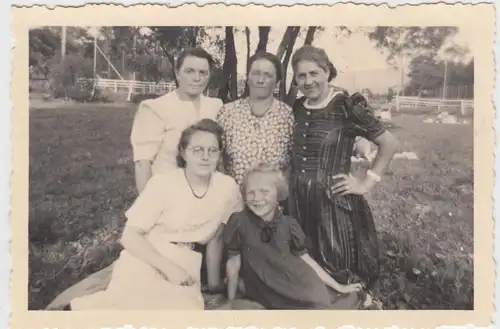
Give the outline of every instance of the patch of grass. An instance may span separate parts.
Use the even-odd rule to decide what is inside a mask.
[[[60,292],[92,273],[112,263],[122,249],[117,242],[125,221],[124,212],[136,198],[129,136],[135,107],[119,107],[88,105],[80,105],[63,108],[30,110],[29,273],[29,309],[42,309]],[[387,309],[473,309],[473,136],[472,125],[447,125],[422,123],[417,116],[403,114],[394,116],[393,132],[401,142],[401,151],[415,151],[420,161],[393,160],[383,180],[367,197],[372,207],[383,247],[382,274],[379,295]],[[367,164],[357,164],[358,170]]]

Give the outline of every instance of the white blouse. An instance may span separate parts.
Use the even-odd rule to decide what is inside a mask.
[[[201,95],[199,111],[196,107],[194,103],[190,101],[182,101],[179,97],[177,92],[174,91],[155,99],[146,100],[140,103],[138,110],[135,116],[131,133],[131,141],[133,152],[133,158],[134,162],[140,160],[148,160],[152,161],[152,167],[153,175],[165,172],[173,168],[177,168],[176,158],[177,156],[177,148],[180,136],[184,129],[202,119],[207,118],[215,120],[218,112],[223,104],[220,99],[208,97]]]

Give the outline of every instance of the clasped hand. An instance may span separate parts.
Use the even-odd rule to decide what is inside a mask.
[[[371,187],[366,180],[360,180],[359,178],[352,176],[352,174],[339,174],[332,176],[333,180],[337,180],[342,179],[330,187],[330,192],[334,195],[345,195],[347,194],[362,195],[368,192],[371,188]]]
[[[168,266],[167,268],[159,270],[159,272],[164,278],[166,280],[174,284],[184,286],[191,286],[195,284],[196,280],[191,277],[186,271],[178,266]]]

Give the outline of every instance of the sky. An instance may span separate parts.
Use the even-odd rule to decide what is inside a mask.
[[[376,93],[382,93],[387,91],[389,87],[399,86],[401,79],[401,72],[399,68],[391,67],[386,61],[386,54],[381,52],[368,38],[365,33],[373,28],[365,27],[354,28],[354,32],[349,35],[340,33],[337,29],[328,29],[318,32],[312,45],[323,48],[338,71],[337,77],[332,83],[346,89],[350,92],[359,91],[363,88],[368,88]],[[238,72],[246,72],[246,35],[242,32],[235,35],[235,40],[238,63]],[[284,28],[272,28],[270,34],[267,50],[275,54],[286,27]],[[471,39],[476,35],[474,31],[461,29],[457,36],[448,41],[465,47],[469,45]],[[251,54],[255,51],[258,41],[258,27],[251,28]],[[288,84],[292,77],[291,64],[287,70]],[[303,38],[297,39],[294,50],[303,44]],[[405,72],[409,63],[404,63]]]
[[[340,32],[335,28],[327,28],[323,31],[317,31],[313,45],[324,49],[337,69],[338,74],[333,83],[352,92],[367,88],[376,93],[382,93],[387,92],[388,88],[400,85],[401,79],[401,72],[400,68],[391,67],[386,61],[386,54],[375,47],[374,43],[369,40],[365,33],[374,28],[370,27],[350,27],[353,32],[349,35]],[[246,69],[246,59],[247,53],[246,36],[244,32],[244,27],[240,27],[235,35],[235,42],[238,64],[238,72],[244,76]],[[456,36],[447,41],[461,46],[468,47],[477,33],[472,26],[461,28]],[[272,53],[276,52],[286,27],[272,27],[270,32],[267,50]],[[254,54],[258,41],[258,27],[250,27],[250,53]],[[224,35],[224,28],[213,29],[209,34],[210,38],[214,38],[218,35]],[[300,35],[296,42],[294,50],[302,45],[304,36]],[[209,40],[203,46],[216,57],[218,53],[209,47]],[[292,70],[290,66],[287,71],[287,83],[290,83],[292,76]],[[407,73],[409,61],[405,61],[403,67]],[[142,32],[147,34],[147,28],[143,28]]]

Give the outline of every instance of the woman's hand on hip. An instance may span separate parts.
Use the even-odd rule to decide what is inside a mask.
[[[330,187],[330,192],[334,195],[338,194],[343,195],[349,194],[362,195],[370,191],[373,186],[370,181],[366,180],[360,180],[359,178],[352,176],[352,174],[339,174],[332,176],[333,180],[340,180]]]

